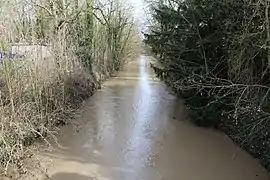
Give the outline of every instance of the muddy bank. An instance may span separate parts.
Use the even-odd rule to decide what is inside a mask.
[[[244,151],[240,149],[226,136],[213,130],[195,127],[188,121],[183,103],[167,90],[166,86],[156,78],[149,66],[148,57],[142,56],[139,60],[130,62],[118,76],[104,83],[103,87],[94,94],[84,105],[81,114],[72,125],[63,127],[58,138],[57,144],[52,142],[53,146],[49,149],[47,145],[40,146],[38,156],[45,174],[36,174],[32,179],[51,180],[84,180],[88,179],[109,180],[136,180],[140,179],[147,180],[176,180],[180,179],[195,180],[229,180],[268,180],[270,177],[268,172],[260,166],[259,162]],[[21,179],[31,179],[29,176]]]

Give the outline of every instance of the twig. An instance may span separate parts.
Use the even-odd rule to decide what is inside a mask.
[[[31,0],[31,3],[29,3],[27,0],[23,0],[27,3],[30,4],[32,3],[33,4],[36,6],[37,6],[45,10],[46,12],[47,10],[47,13],[51,16],[53,16],[53,13],[46,7],[42,5],[37,3],[38,2],[33,2],[35,1]]]

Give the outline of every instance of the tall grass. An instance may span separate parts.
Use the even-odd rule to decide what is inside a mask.
[[[0,43],[0,51],[8,51],[15,42],[25,42],[29,44],[47,44],[46,48],[50,54],[45,57],[38,49],[24,56],[13,59],[6,57],[2,60],[1,68],[0,81],[0,162],[2,166],[1,172],[6,174],[10,164],[20,164],[28,145],[36,138],[44,138],[48,135],[53,135],[53,131],[57,125],[68,123],[84,99],[90,96],[94,89],[98,87],[102,77],[120,69],[127,57],[133,56],[132,51],[139,48],[136,29],[130,14],[128,14],[125,3],[117,1],[111,1],[106,4],[92,0],[80,1],[64,1],[60,0],[36,1],[22,1],[10,0],[0,5]]]

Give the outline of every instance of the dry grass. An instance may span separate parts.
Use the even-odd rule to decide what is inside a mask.
[[[93,90],[94,86],[93,77],[89,76],[89,72],[74,59],[73,63],[69,62],[63,61],[59,69],[56,65],[41,69],[40,66],[34,61],[27,62],[22,59],[21,63],[9,61],[4,61],[3,75],[4,85],[1,90],[1,101],[0,112],[1,124],[0,157],[1,161],[5,166],[5,170],[7,170],[9,163],[17,163],[23,154],[25,145],[30,144],[34,138],[46,136],[55,125],[66,123],[71,118],[77,107],[83,99],[87,98]]]
[[[52,131],[56,126],[67,123],[72,117],[83,100],[90,96],[95,88],[98,87],[100,79],[96,80],[98,75],[113,71],[116,64],[121,66],[127,57],[131,58],[138,53],[140,43],[132,19],[128,18],[125,8],[120,10],[120,6],[109,7],[109,10],[113,11],[117,10],[122,13],[123,17],[111,16],[110,24],[103,24],[98,17],[102,17],[95,11],[92,12],[97,16],[93,20],[94,25],[93,30],[91,47],[86,54],[91,54],[92,60],[91,68],[85,66],[82,59],[78,56],[78,44],[74,43],[72,39],[74,35],[73,22],[79,23],[83,26],[86,11],[84,3],[80,5],[81,12],[73,8],[67,12],[63,12],[54,17],[48,14],[45,3],[38,4],[32,3],[35,1],[20,1],[12,0],[1,4],[0,11],[0,16],[3,17],[0,21],[0,50],[5,51],[9,50],[12,43],[21,41],[26,42],[37,43],[43,39],[37,38],[35,31],[35,20],[30,20],[29,24],[25,25],[25,18],[35,12],[31,10],[27,11],[21,11],[23,6],[42,9],[44,14],[43,18],[49,27],[43,27],[46,32],[46,41],[51,45],[47,47],[51,55],[45,58],[38,54],[22,58],[10,59],[6,58],[2,61],[0,77],[0,162],[3,168],[0,169],[0,174],[6,174],[11,164],[15,164],[21,167],[21,161],[24,156],[27,149],[27,145],[31,144],[36,138],[42,138],[46,141],[45,137],[48,135],[55,135]],[[116,22],[120,22],[123,26],[119,37],[121,48],[121,53],[119,53],[114,45],[108,43],[108,39],[114,37],[109,30]],[[60,18],[72,19],[77,17],[76,21],[68,21],[57,31],[50,25],[59,23]],[[83,36],[87,36],[88,29],[84,29]],[[111,54],[117,54],[117,59],[113,59]],[[136,54],[132,53],[136,48]],[[109,17],[106,13],[104,18]],[[51,2],[59,2],[57,0]]]

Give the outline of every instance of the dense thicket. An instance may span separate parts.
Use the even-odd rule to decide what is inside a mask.
[[[237,142],[256,156],[261,159],[265,166],[270,170],[270,122],[269,124],[270,114],[269,94],[270,76],[270,57],[269,42],[270,38],[269,17],[269,8],[270,2],[266,0],[242,0],[238,1],[232,0],[190,0],[180,1],[168,0],[164,1],[160,0],[152,3],[152,23],[149,29],[149,32],[145,34],[145,42],[150,46],[152,51],[156,56],[160,66],[154,66],[156,73],[170,86],[180,95],[185,98],[186,103],[190,110],[192,118],[198,125],[207,126],[214,126],[224,130]]]
[[[22,161],[28,150],[27,146],[37,138],[43,138],[46,142],[46,135],[54,136],[57,126],[69,122],[78,108],[87,97],[91,96],[93,92],[105,78],[121,68],[127,57],[131,58],[136,56],[135,51],[139,49],[136,29],[133,18],[130,13],[130,7],[124,1],[116,0],[101,1],[97,0],[16,0],[0,1],[0,53],[6,56],[0,58],[0,155],[0,175],[7,174],[11,165],[17,165],[20,171],[25,172],[24,165]],[[15,55],[10,58],[10,53]]]

